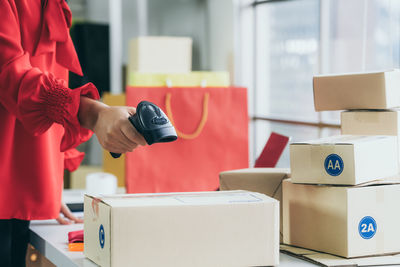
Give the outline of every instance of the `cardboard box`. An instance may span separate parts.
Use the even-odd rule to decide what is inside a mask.
[[[319,266],[332,267],[340,267],[338,266],[346,267],[353,266],[351,267],[372,266],[384,266],[391,265],[400,266],[400,254],[393,254],[382,256],[374,256],[354,258],[350,258],[350,259],[319,252],[296,247],[287,245],[280,245],[280,251],[290,255],[304,260],[315,264]]]
[[[290,155],[291,175],[293,183],[328,184],[355,185],[378,179],[392,176],[399,173],[399,164],[397,138],[393,136],[363,136],[341,135],[314,140],[306,142],[292,143],[290,146]]]
[[[380,72],[328,75],[318,75],[313,78],[314,98],[315,111],[336,110],[363,109],[387,109],[400,106],[400,90],[397,89],[400,85],[400,70],[394,69]]]
[[[228,72],[221,71],[217,72],[205,71],[194,71],[189,73],[154,73],[132,72],[128,73],[127,82],[127,86],[133,86],[144,87],[142,86],[163,87],[167,86],[170,87],[230,87],[230,76]]]
[[[400,117],[399,115],[400,109],[394,109],[390,110],[367,110],[347,111],[341,112],[341,133],[345,135],[387,135],[399,137],[400,131]],[[398,150],[400,154],[400,143],[398,142],[399,146]]]
[[[81,165],[78,169],[70,173],[70,188],[73,189],[85,189],[86,187],[86,176],[91,173],[93,173],[102,172],[103,168],[100,166],[85,165]]]
[[[288,178],[290,174],[290,169],[284,168],[250,168],[246,169],[243,169],[221,172],[219,176],[220,176],[220,190],[246,190],[261,193],[274,198],[280,202],[280,241],[283,242],[282,235],[282,207],[281,203],[282,197],[282,183],[283,179]]]
[[[155,36],[149,36],[147,37],[139,37],[130,41],[129,44],[129,55],[128,72],[152,72],[154,73],[161,72],[179,73],[190,72],[192,68],[192,39],[188,37],[177,37]]]
[[[305,248],[324,252],[349,258],[362,256],[377,255],[400,252],[400,215],[399,211],[400,195],[400,184],[387,184],[383,182],[368,186],[355,186],[351,187],[341,186],[314,185],[294,184],[288,179],[283,181],[283,231],[284,243]]]
[[[278,201],[262,194],[244,191],[226,191],[218,192],[141,194],[106,196],[101,197],[85,196],[84,207],[84,224],[85,256],[101,266],[262,266],[277,265],[279,261],[279,212]]]
[[[114,158],[110,155],[109,151],[103,149],[103,171],[109,173],[113,174],[117,177],[118,181],[118,187],[125,187],[125,154],[121,154],[120,158]],[[126,94],[120,94],[116,95],[105,92],[103,95],[102,99],[104,103],[110,106],[126,106]]]

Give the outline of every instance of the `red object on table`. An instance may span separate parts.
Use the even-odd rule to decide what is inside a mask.
[[[257,168],[271,168],[275,167],[284,150],[286,146],[289,141],[289,137],[272,132],[262,152],[257,160],[256,159],[255,166]]]
[[[72,231],[68,233],[68,242],[71,243],[84,242],[84,230],[79,230],[77,231]]]

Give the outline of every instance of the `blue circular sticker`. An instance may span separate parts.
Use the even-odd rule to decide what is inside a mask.
[[[104,246],[105,241],[105,237],[104,228],[102,224],[101,223],[99,230],[99,240],[101,248],[105,247]]]
[[[328,174],[332,176],[337,176],[341,174],[343,170],[344,166],[342,158],[339,155],[335,154],[331,154],[326,157],[324,164],[325,169]]]
[[[366,217],[362,218],[359,224],[358,229],[360,236],[364,239],[371,239],[375,234],[377,230],[377,225],[375,220],[370,216],[364,216]]]

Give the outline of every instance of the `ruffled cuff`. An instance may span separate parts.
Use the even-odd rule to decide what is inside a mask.
[[[40,134],[45,132],[54,122],[63,125],[65,131],[61,143],[60,150],[63,152],[69,149],[77,146],[81,143],[88,140],[93,133],[89,130],[81,127],[78,118],[78,114],[81,96],[85,96],[94,99],[99,99],[99,95],[96,87],[91,82],[75,89],[68,89],[65,81],[61,79],[57,79],[51,74],[46,74],[41,76],[41,87],[36,94],[19,94],[19,102],[23,104],[20,110],[20,116],[21,120],[27,129],[34,129],[34,134]]]
[[[78,150],[74,149],[70,149],[64,152],[64,168],[71,172],[75,171],[80,165],[84,158],[85,154],[84,152],[79,152]]]

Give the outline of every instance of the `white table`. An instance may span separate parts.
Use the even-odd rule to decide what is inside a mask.
[[[98,267],[95,263],[85,257],[83,252],[68,252],[68,232],[72,231],[81,230],[83,229],[83,224],[60,225],[54,220],[47,220],[45,221],[32,221],[30,227],[30,242],[37,250],[54,264],[57,266],[68,267]],[[290,267],[294,266],[299,267],[309,267],[318,266],[282,253],[280,253],[280,267]],[[84,191],[82,190],[65,190],[63,196],[63,201],[66,203],[82,203]],[[83,217],[83,213],[75,213],[76,216]],[[123,189],[119,189],[118,192],[123,193]]]
[[[30,230],[31,244],[43,255],[48,258],[51,262],[57,266],[70,267],[96,267],[97,265],[85,257],[82,252],[68,252],[68,232],[83,229],[83,224],[60,225],[54,220],[52,221],[35,221],[31,222]],[[290,267],[294,266],[301,267],[311,267],[316,265],[303,261],[282,253],[280,253],[280,267]]]

